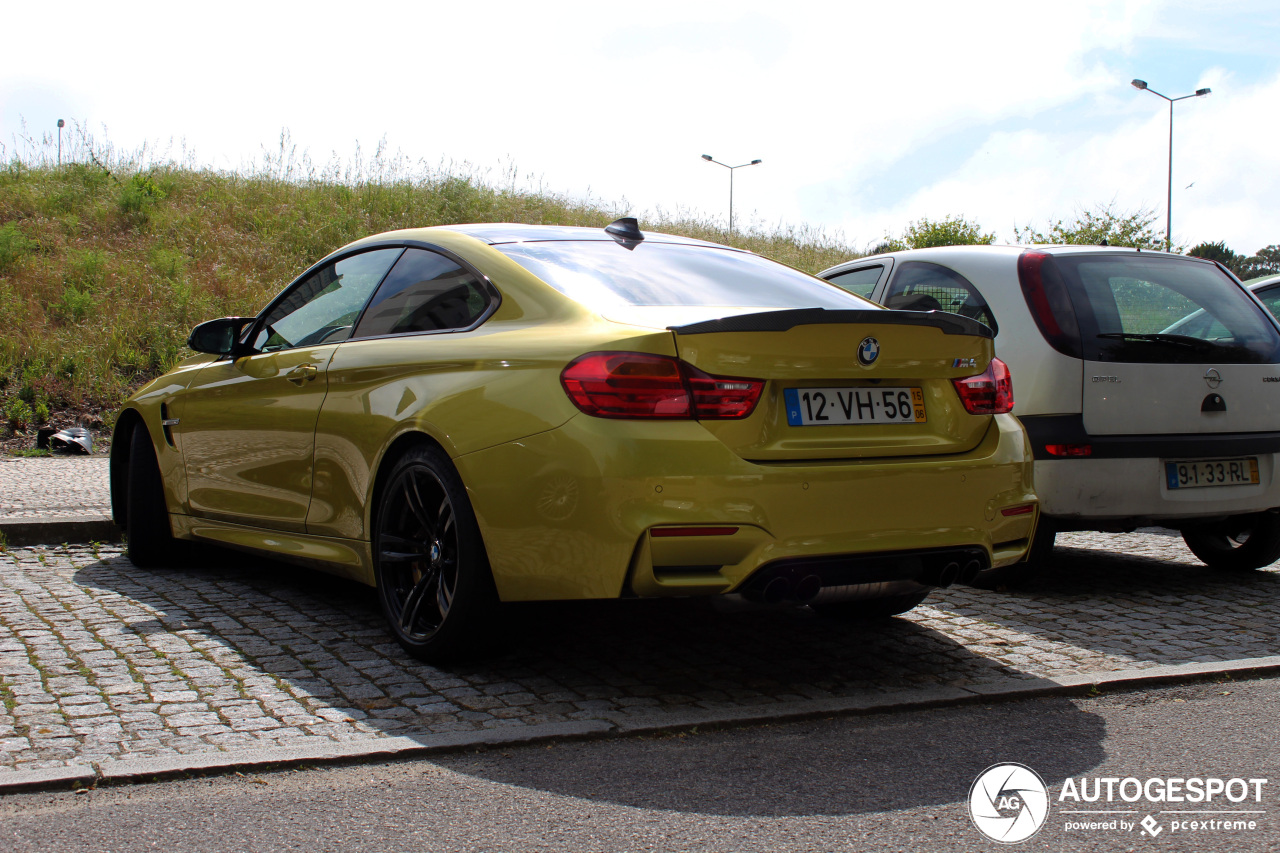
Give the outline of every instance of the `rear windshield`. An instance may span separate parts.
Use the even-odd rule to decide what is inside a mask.
[[[630,248],[613,241],[551,241],[496,245],[499,250],[563,294],[596,311],[625,306],[659,306],[785,308],[816,307],[835,309],[866,309],[871,304],[825,282],[756,255],[715,247],[645,242]]]
[[[1053,260],[1067,283],[1079,322],[1085,358],[1096,361],[1193,363],[1209,361],[1228,363],[1271,363],[1280,361],[1280,334],[1262,309],[1233,280],[1212,265],[1164,257],[1127,255],[1119,256],[1095,255],[1056,256]]]

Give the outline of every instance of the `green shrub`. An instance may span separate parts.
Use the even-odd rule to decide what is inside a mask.
[[[42,402],[34,405],[34,422],[37,424],[43,424],[49,422],[50,412],[48,406]]]
[[[152,269],[158,276],[172,282],[180,281],[186,272],[187,258],[180,252],[165,248],[154,248],[150,254],[149,262]]]
[[[71,287],[87,292],[98,291],[105,282],[108,260],[105,252],[93,249],[88,250],[74,250],[69,253],[67,266],[63,281]]]
[[[52,306],[52,312],[65,323],[78,324],[89,318],[97,304],[97,298],[92,292],[76,288],[68,285],[63,291],[60,300]]]
[[[123,185],[118,201],[119,210],[136,221],[147,221],[150,211],[157,201],[167,196],[165,190],[148,175],[139,173],[132,176],[128,182]]]
[[[996,237],[995,233],[984,233],[976,222],[971,222],[960,216],[948,216],[940,220],[931,220],[923,218],[916,222],[910,222],[901,238],[888,238],[876,248],[876,252],[960,245],[986,245],[994,243]]]
[[[22,231],[13,222],[0,227],[0,275],[4,275],[15,267],[20,258],[34,249],[34,243],[24,235]]]
[[[1165,237],[1155,229],[1156,215],[1146,208],[1129,213],[1115,210],[1113,203],[1080,210],[1072,221],[1057,220],[1051,223],[1048,231],[1040,231],[1029,225],[1021,228],[1015,225],[1015,236],[1018,243],[1067,245],[1068,244],[1134,247],[1146,250],[1162,251],[1166,248]],[[1170,250],[1181,252],[1183,247],[1175,246]]]
[[[24,429],[31,424],[34,414],[29,404],[17,396],[10,399],[5,409],[5,419],[11,429],[16,430]]]

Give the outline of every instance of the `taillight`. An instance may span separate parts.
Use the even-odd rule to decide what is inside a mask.
[[[689,395],[675,358],[649,354],[618,352],[599,352],[585,355],[572,362],[561,374],[561,382],[572,402],[585,413],[598,417],[613,418],[690,418]]]
[[[751,414],[763,390],[764,382],[759,380],[712,376],[684,362],[679,363],[687,379],[694,401],[694,417],[701,420],[714,419],[741,419]]]
[[[1006,364],[998,358],[993,358],[986,371],[981,374],[952,381],[967,412],[971,414],[1000,414],[1010,412],[1014,406],[1011,376]]]
[[[1082,356],[1082,350],[1078,325],[1066,284],[1049,255],[1043,252],[1027,251],[1019,256],[1017,266],[1020,285],[1031,314],[1046,341],[1059,352],[1078,358]]]
[[[738,419],[751,415],[765,384],[760,380],[712,376],[674,357],[632,352],[594,352],[575,359],[561,374],[561,382],[571,401],[584,413],[597,417],[620,419]]]

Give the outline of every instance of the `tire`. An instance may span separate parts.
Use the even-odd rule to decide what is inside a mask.
[[[846,621],[861,621],[885,619],[910,611],[926,599],[930,591],[850,601],[810,605],[811,609],[823,617]]]
[[[478,525],[460,477],[442,450],[426,445],[407,450],[390,469],[378,500],[373,545],[375,574],[382,610],[392,634],[409,655],[430,663],[442,663],[480,652],[491,643],[497,596]]]
[[[1182,529],[1183,539],[1193,554],[1214,571],[1250,571],[1268,566],[1280,558],[1280,515],[1272,511],[1252,515],[1235,517],[1215,524],[1187,526]]]
[[[1015,588],[1025,584],[1037,577],[1053,557],[1053,551],[1056,544],[1056,530],[1042,518],[1035,531],[1030,548],[1021,560],[1014,564],[1005,567],[988,569],[979,573],[969,585],[979,589],[992,590],[1003,588]]]
[[[128,466],[126,530],[127,542],[127,556],[134,565],[144,568],[171,566],[181,563],[185,554],[181,544],[173,535],[156,454],[147,429],[143,423],[136,423],[131,434]]]

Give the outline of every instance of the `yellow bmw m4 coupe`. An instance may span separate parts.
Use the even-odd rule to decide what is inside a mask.
[[[188,344],[197,354],[135,393],[118,416],[111,456],[112,510],[138,566],[172,564],[187,541],[210,542],[316,566],[376,586],[391,631],[409,654],[440,662],[475,648],[510,601],[738,594],[761,602],[803,604],[834,618],[876,618],[908,611],[935,589],[1022,559],[1038,518],[1027,439],[1013,415],[1012,378],[993,353],[991,329],[959,314],[887,310],[815,278],[744,250],[641,230],[632,218],[599,229],[507,224],[464,225],[395,231],[358,240],[314,264],[255,317],[223,318],[196,326]]]

